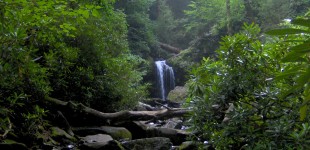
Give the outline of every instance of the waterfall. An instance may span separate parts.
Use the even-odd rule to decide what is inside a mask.
[[[168,96],[169,91],[173,90],[175,86],[175,81],[174,83],[175,78],[174,77],[174,73],[172,67],[168,66],[166,63],[166,61],[156,61],[155,64],[156,64],[157,72],[157,81],[159,86],[160,92],[159,92],[162,99],[165,100],[166,100],[167,94]]]

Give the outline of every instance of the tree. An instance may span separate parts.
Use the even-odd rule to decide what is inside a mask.
[[[231,22],[231,11],[230,0],[226,0],[226,11],[227,25],[227,34],[230,35],[231,35],[232,31]]]
[[[154,2],[154,0],[141,0],[131,1],[124,0],[120,1],[118,1],[115,5],[117,9],[122,9],[127,16],[126,18],[128,25],[128,37],[129,47],[132,53],[136,55],[138,55],[145,59],[149,57],[149,56],[153,56],[157,54],[156,50],[157,46],[156,39],[153,32],[153,26],[148,13],[151,6]]]
[[[258,2],[258,17],[260,21],[261,26],[264,30],[268,30],[275,27],[278,24],[284,20],[282,19],[290,19],[296,17],[297,15],[301,15],[306,12],[310,4],[310,0],[298,0],[294,1],[286,0],[264,0]]]

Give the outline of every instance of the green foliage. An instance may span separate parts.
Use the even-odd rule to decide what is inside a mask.
[[[209,1],[201,0],[193,0],[190,5],[189,3],[190,10],[185,11],[186,15],[190,18],[189,22],[187,25],[187,29],[190,33],[191,32],[195,31],[196,35],[200,33],[209,32],[214,34],[218,33],[218,31],[225,27],[226,27],[227,22],[226,7],[226,0],[207,0]],[[231,8],[231,16],[233,16],[231,19],[232,22],[237,22],[241,20],[244,16],[243,15],[244,8],[243,3],[241,0],[234,0],[230,2]]]
[[[310,74],[309,55],[310,50],[309,47],[310,44],[309,39],[309,35],[310,21],[307,15],[305,18],[299,18],[291,21],[292,24],[298,26],[298,28],[289,28],[273,30],[267,32],[267,34],[274,35],[285,35],[293,34],[289,39],[293,38],[296,39],[298,38],[298,41],[293,42],[290,40],[283,40],[290,43],[289,50],[288,54],[281,61],[289,65],[284,68],[284,72],[278,76],[282,78],[289,77],[293,76],[295,81],[293,86],[285,93],[285,96],[299,90],[303,90],[303,94],[302,99],[303,99],[303,103],[300,109],[300,120],[304,121],[307,116],[305,115],[309,113],[308,109],[310,102],[310,89],[309,85],[310,81],[309,78]]]
[[[309,6],[310,2],[309,0],[293,0],[295,1],[287,0],[262,0],[257,3],[261,7],[255,8],[259,10],[258,11],[257,17],[261,20],[261,26],[264,30],[273,28],[279,24],[283,19],[296,17],[297,15],[301,15],[305,13],[307,10]]]
[[[156,51],[155,46],[156,48],[156,38],[154,35],[153,29],[153,25],[149,17],[148,13],[150,8],[154,1],[155,0],[134,0],[136,1],[121,0],[116,3],[116,8],[119,9],[123,10],[126,15],[126,19],[128,24],[128,38],[129,48],[130,50],[133,54],[138,55],[145,59],[149,57],[154,55]]]
[[[211,56],[213,53],[219,46],[220,37],[230,34],[240,32],[243,22],[259,24],[263,32],[275,27],[285,19],[289,19],[306,12],[309,6],[309,0],[298,0],[294,1],[288,0],[262,0],[258,1],[248,0],[192,0],[189,5],[189,9],[185,10],[186,18],[185,28],[187,32],[186,37],[190,37],[191,40],[190,45],[193,47],[198,49],[200,54],[204,56]]]
[[[214,148],[223,149],[239,148],[248,149],[294,149],[297,144],[299,148],[307,149],[308,145],[300,141],[308,141],[309,130],[307,126],[307,118],[303,121],[299,121],[299,109],[302,105],[301,89],[294,90],[289,94],[284,95],[296,82],[294,77],[280,79],[278,75],[283,75],[289,67],[294,67],[294,64],[283,64],[279,59],[284,58],[289,53],[287,47],[293,44],[283,42],[283,39],[276,39],[263,43],[259,39],[260,30],[258,26],[252,24],[250,25],[245,25],[243,31],[232,36],[227,36],[222,39],[220,48],[216,51],[218,56],[218,60],[205,59],[200,67],[195,68],[192,72],[193,75],[190,81],[190,94],[188,99],[189,105],[193,106],[194,113],[190,116],[193,125],[193,130],[198,132],[197,137],[202,140],[208,140]],[[291,40],[299,40],[300,36],[288,38]],[[302,76],[297,75],[297,79]],[[284,68],[284,72],[280,71]]]
[[[171,11],[171,10],[167,4],[168,3],[164,0],[159,0],[157,6],[159,10],[156,11],[158,11],[158,15],[156,21],[156,25],[155,32],[157,35],[158,39],[162,42],[171,44],[177,37],[175,36],[176,34],[174,31],[176,27],[177,24]]]
[[[139,57],[131,54],[128,47],[127,38],[127,25],[125,16],[122,12],[114,10],[113,6],[114,0],[108,1],[85,1],[81,0],[27,1],[23,0],[9,1],[0,1],[1,12],[0,15],[0,79],[0,107],[1,111],[0,120],[0,134],[8,129],[9,122],[13,122],[14,132],[19,136],[34,141],[35,135],[40,136],[47,123],[42,119],[46,113],[46,109],[40,108],[41,102],[45,96],[51,96],[66,101],[70,100],[80,102],[92,107],[106,111],[113,111],[121,109],[129,109],[136,104],[138,100],[146,95],[145,89],[147,85],[141,84],[142,77],[145,73],[138,68],[144,61]]]

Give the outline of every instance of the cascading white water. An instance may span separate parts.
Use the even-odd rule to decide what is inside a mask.
[[[156,64],[157,72],[157,78],[160,91],[160,95],[163,100],[166,100],[166,96],[167,96],[169,91],[173,89],[174,89],[175,85],[174,79],[175,81],[174,74],[172,67],[168,66],[166,63],[166,61],[156,61],[155,64]]]

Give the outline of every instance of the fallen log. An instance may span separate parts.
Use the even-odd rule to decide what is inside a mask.
[[[63,112],[72,113],[78,113],[84,116],[85,119],[89,118],[96,119],[96,123],[101,123],[96,125],[114,124],[115,125],[125,122],[134,121],[145,121],[153,119],[153,120],[160,119],[164,119],[176,117],[181,117],[190,112],[190,110],[181,108],[165,109],[153,111],[123,111],[112,113],[104,113],[86,106],[80,103],[77,104],[70,101],[71,102],[66,102],[53,98],[49,97],[45,97],[45,101],[57,106],[62,109],[63,109]]]
[[[165,50],[176,54],[180,53],[181,49],[176,47],[174,47],[170,45],[163,43],[159,42],[159,46],[163,49]]]

